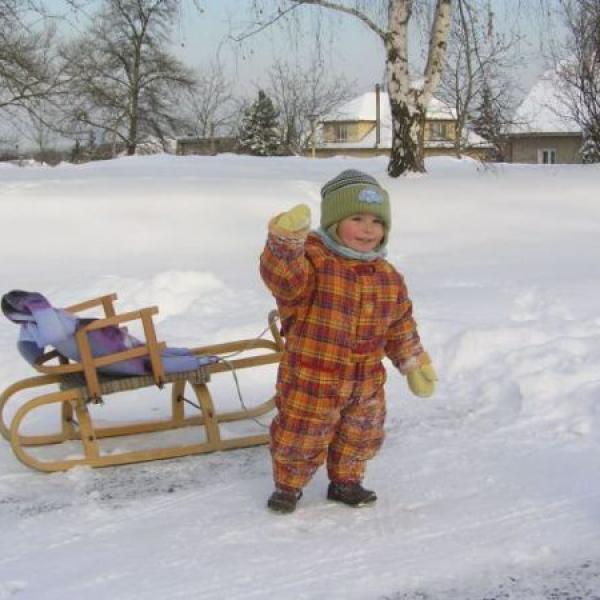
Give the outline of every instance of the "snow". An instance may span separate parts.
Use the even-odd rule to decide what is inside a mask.
[[[555,70],[550,70],[545,73],[535,84],[515,112],[514,123],[509,128],[511,134],[538,134],[542,133],[549,134],[581,134],[581,128],[569,114],[567,97],[564,92],[559,76]]]
[[[160,155],[53,168],[0,166],[0,202],[3,228],[0,273],[3,289],[38,289],[58,307],[110,292],[118,292],[120,310],[159,305],[159,336],[170,344],[195,346],[256,336],[262,332],[273,301],[259,279],[256,266],[270,216],[305,201],[318,216],[319,185],[345,168],[360,168],[379,178],[391,191],[393,220],[389,259],[406,275],[422,337],[440,375],[439,389],[432,400],[412,398],[402,377],[388,364],[386,441],[380,454],[370,463],[365,484],[378,492],[379,500],[374,507],[355,510],[325,501],[326,477],[321,470],[307,488],[296,514],[272,515],[264,506],[272,485],[267,447],[95,470],[86,467],[49,475],[30,470],[16,459],[8,443],[0,439],[0,599],[69,600],[85,596],[89,600],[224,599],[446,600],[600,598],[600,409],[600,235],[599,167],[594,165],[535,166],[503,165],[484,167],[475,161],[440,158],[427,161],[428,173],[391,180],[385,176],[385,158],[308,160],[303,158],[179,157]],[[150,418],[164,410],[165,398],[155,389],[140,399],[109,398],[96,412],[100,420]],[[0,321],[0,376],[4,387],[33,373],[16,352],[17,329],[8,320]],[[265,367],[239,373],[245,403],[254,406],[273,391],[274,368]],[[43,412],[25,423],[28,432],[52,431],[58,422],[55,412]],[[215,376],[215,396],[236,405],[231,376]],[[114,441],[120,447],[132,447],[141,440]],[[14,415],[18,399],[7,408]]]
[[[323,118],[325,120],[331,120],[372,121],[376,121],[376,93],[372,91],[363,94],[343,104],[329,115]],[[456,118],[453,110],[437,98],[432,97],[427,109],[427,117],[430,119],[451,120]],[[380,91],[380,101],[381,119],[384,121],[390,121],[390,106],[388,92]]]

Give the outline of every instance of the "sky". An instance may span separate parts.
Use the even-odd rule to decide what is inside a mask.
[[[357,19],[332,11],[324,11],[314,7],[303,8],[301,37],[296,41],[286,27],[271,27],[239,45],[226,38],[242,30],[251,19],[249,0],[225,0],[204,3],[202,14],[193,8],[193,0],[185,0],[175,46],[180,56],[188,63],[201,65],[218,53],[229,67],[236,78],[242,85],[260,83],[274,58],[292,60],[314,53],[314,33],[320,23],[324,52],[333,70],[344,75],[350,81],[355,81],[360,92],[372,89],[376,83],[383,80],[385,55],[382,43],[376,35]],[[544,68],[540,48],[546,38],[537,28],[542,19],[529,2],[524,4],[519,0],[490,0],[498,27],[506,32],[518,30],[521,40],[518,50],[524,61],[515,78],[528,90]],[[412,35],[412,57],[417,59],[422,51],[418,37]],[[263,4],[270,7],[278,3],[271,1]],[[519,19],[515,18],[516,10],[520,5]]]
[[[196,0],[202,10],[197,9],[193,0],[183,0],[179,20],[174,32],[173,51],[189,65],[200,68],[219,58],[230,78],[246,93],[265,83],[269,69],[275,59],[302,62],[315,53],[314,31],[320,26],[323,51],[330,69],[338,74],[343,74],[348,81],[355,81],[358,94],[371,89],[383,79],[384,61],[383,47],[377,36],[358,20],[349,16],[308,7],[296,12],[300,17],[303,25],[299,37],[290,34],[289,27],[271,27],[240,44],[235,43],[231,38],[245,29],[252,18],[250,0]],[[540,15],[533,10],[530,3],[523,4],[520,0],[490,0],[499,27],[512,30],[517,28],[522,37],[518,52],[525,58],[515,77],[527,91],[544,68],[540,50],[540,35],[535,25],[540,22]],[[59,12],[65,8],[64,0],[47,0],[44,5]],[[419,56],[418,41],[413,35],[413,56]],[[264,7],[276,6],[275,0],[265,0]],[[519,19],[515,19],[517,5],[521,6]]]

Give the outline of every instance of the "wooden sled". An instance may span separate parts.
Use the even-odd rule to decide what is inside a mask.
[[[268,324],[274,340],[252,339],[194,348],[192,352],[197,355],[232,355],[231,359],[217,362],[184,373],[164,374],[160,353],[166,344],[158,342],[152,318],[159,311],[155,306],[117,315],[114,308],[115,293],[68,307],[67,311],[74,313],[97,307],[103,307],[104,316],[77,330],[76,339],[81,358],[80,362],[69,361],[55,351],[47,352],[34,365],[40,375],[21,380],[8,387],[0,396],[0,433],[9,441],[16,456],[25,464],[37,470],[49,472],[67,470],[78,465],[100,467],[179,457],[216,451],[260,445],[268,442],[268,433],[227,438],[222,436],[220,424],[237,421],[252,420],[271,411],[275,406],[272,398],[253,408],[220,413],[216,411],[208,385],[212,375],[223,372],[234,373],[238,370],[280,362],[283,342],[278,330],[278,316],[276,310],[269,313]],[[170,417],[157,420],[118,424],[110,426],[95,426],[89,405],[102,402],[108,395],[155,386],[170,386]],[[203,426],[204,439],[195,443],[114,453],[102,453],[99,439],[173,430],[191,426]],[[93,329],[140,320],[144,329],[145,345],[98,358],[92,357],[87,335]],[[39,407],[57,404],[60,412],[61,427],[59,432],[45,435],[21,435],[20,430],[24,419]],[[108,376],[98,372],[98,367],[141,356],[149,356],[153,374],[139,376]],[[28,447],[41,447],[80,440],[83,456],[62,458],[58,460],[42,460],[26,451]],[[40,388],[39,394],[23,403],[7,425],[4,413],[8,401],[21,391]],[[193,390],[197,404],[185,398],[184,393],[187,385]],[[196,414],[186,415],[186,403],[194,406]]]

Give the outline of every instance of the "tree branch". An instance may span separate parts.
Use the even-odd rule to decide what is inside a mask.
[[[379,27],[371,18],[361,11],[355,8],[351,8],[328,0],[289,0],[297,6],[302,5],[314,5],[319,6],[354,16],[360,20],[369,28],[374,32],[385,42],[388,36],[388,32]]]
[[[361,11],[355,8],[351,8],[328,0],[288,0],[292,4],[286,8],[278,8],[277,13],[261,23],[257,24],[257,27],[239,36],[229,36],[234,42],[241,42],[261,32],[283,18],[296,9],[304,5],[311,5],[318,6],[354,16],[363,22],[369,28],[374,32],[385,42],[388,36],[388,32],[379,27],[370,17]]]
[[[283,18],[288,14],[300,6],[299,4],[295,4],[285,9],[278,9],[277,14],[272,17],[267,21],[259,24],[256,28],[238,36],[229,36],[232,41],[239,43],[261,32]]]

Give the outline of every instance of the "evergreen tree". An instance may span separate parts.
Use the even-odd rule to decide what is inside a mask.
[[[502,161],[504,158],[503,135],[503,131],[506,120],[503,118],[501,110],[494,100],[494,94],[487,80],[483,85],[480,104],[476,109],[472,124],[475,132],[494,145],[494,156],[491,158],[496,161]]]
[[[584,137],[582,146],[580,150],[581,157],[584,164],[599,163],[600,161],[600,145],[594,137],[588,133],[584,135]]]
[[[271,100],[262,90],[259,90],[257,100],[245,111],[239,134],[240,146],[241,150],[247,153],[258,156],[267,156],[274,155],[280,147],[280,136],[278,130],[278,118],[279,114],[275,109]]]

